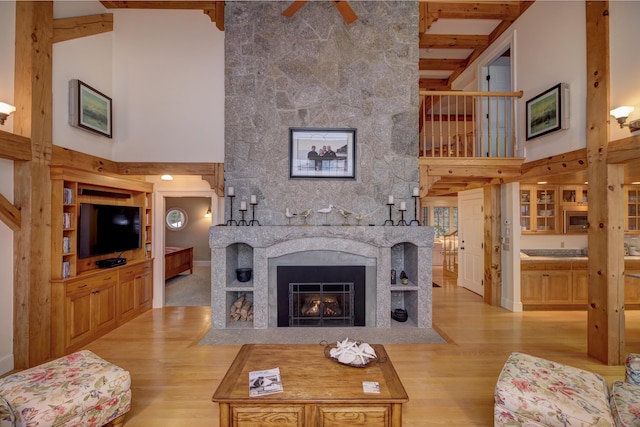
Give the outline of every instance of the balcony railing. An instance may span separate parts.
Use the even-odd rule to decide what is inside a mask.
[[[419,157],[452,157],[459,158],[482,157],[516,157],[515,116],[515,98],[521,98],[524,92],[468,92],[446,91],[421,91]]]

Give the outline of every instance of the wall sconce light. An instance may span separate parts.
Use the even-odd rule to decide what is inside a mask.
[[[11,114],[16,111],[16,107],[5,103],[4,102],[0,102],[0,125],[4,125],[5,121],[8,117]]]
[[[166,174],[161,176],[161,180],[168,181],[169,181],[173,180],[173,176],[168,174]]]
[[[211,209],[208,209],[204,215],[205,218],[210,219],[212,217],[212,213]]]
[[[634,132],[640,130],[640,120],[636,120],[626,124],[629,114],[634,111],[634,107],[630,106],[622,106],[617,108],[610,111],[610,114],[616,119],[620,126],[620,128],[629,127],[630,132]]]

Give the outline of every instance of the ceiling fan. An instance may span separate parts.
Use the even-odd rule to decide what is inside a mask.
[[[339,11],[346,23],[351,24],[359,18],[357,16],[346,0],[332,0],[334,4]],[[308,0],[295,0],[281,15],[288,17],[292,17]]]

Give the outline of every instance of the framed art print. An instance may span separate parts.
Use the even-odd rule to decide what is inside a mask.
[[[561,83],[530,99],[526,103],[526,139],[529,140],[558,130],[567,128],[567,123],[565,118],[567,111],[564,111],[566,103],[565,97],[568,96],[568,85]]]
[[[74,79],[69,82],[69,125],[108,137],[112,139],[112,99],[104,94],[93,88],[80,80]]]
[[[356,129],[350,128],[290,128],[289,154],[290,160],[290,178],[350,179],[355,179],[356,159]]]

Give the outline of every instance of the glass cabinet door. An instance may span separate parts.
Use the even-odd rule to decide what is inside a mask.
[[[535,230],[541,232],[555,232],[556,216],[556,190],[552,189],[536,189],[536,202],[535,206],[536,212],[536,219]]]
[[[531,210],[532,190],[527,188],[522,188],[520,191],[520,215],[521,231],[531,231],[532,218],[531,217]]]
[[[640,230],[640,190],[627,190],[627,231],[636,231]]]

